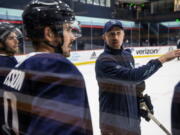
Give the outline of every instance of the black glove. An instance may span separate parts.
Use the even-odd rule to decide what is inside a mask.
[[[146,121],[149,121],[150,119],[148,116],[148,112],[154,114],[153,108],[153,104],[152,106],[150,95],[149,97],[147,94],[142,97],[140,97],[138,101],[139,101],[139,111],[140,117],[141,115],[144,119],[145,118]],[[147,108],[145,107],[143,107],[145,103],[146,107],[147,106]]]
[[[150,96],[146,94],[145,93],[144,97],[143,97],[146,104],[150,112],[150,113],[154,114],[153,106],[151,100]]]
[[[143,109],[140,109],[139,112],[141,117],[143,117],[146,121],[150,121],[150,118],[148,116],[148,111]]]

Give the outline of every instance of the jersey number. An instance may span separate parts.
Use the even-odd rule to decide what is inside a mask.
[[[16,135],[19,135],[19,125],[18,121],[17,106],[17,101],[16,97],[13,93],[9,92],[4,92],[3,96],[4,100],[4,107],[5,121],[5,125],[7,129],[13,130]],[[12,127],[11,129],[8,123],[8,113],[10,110],[11,107],[12,115],[12,124],[11,122]]]

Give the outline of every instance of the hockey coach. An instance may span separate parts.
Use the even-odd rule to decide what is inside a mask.
[[[143,81],[152,75],[158,70],[162,67],[163,63],[164,63],[173,59],[180,55],[180,50],[176,50],[168,53],[156,59],[150,60],[147,64],[137,68],[135,68],[134,60],[132,55],[130,51],[123,48],[123,42],[125,35],[124,29],[122,23],[118,20],[109,20],[105,25],[103,31],[103,38],[105,42],[105,48],[103,53],[97,59],[95,68],[97,81],[98,81],[99,89],[100,114],[100,126],[102,135],[141,135],[140,126],[140,116],[146,117],[141,112],[139,108],[138,98],[140,93],[142,89],[136,88],[140,83],[143,84]]]

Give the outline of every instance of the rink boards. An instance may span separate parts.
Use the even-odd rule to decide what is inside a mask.
[[[170,51],[176,49],[176,46],[157,46],[153,47],[128,47],[128,49],[130,49],[132,54],[134,57],[135,58],[142,58],[157,57],[161,56],[161,55]],[[79,51],[75,51],[71,52],[71,55],[69,59],[71,61],[76,65],[79,66],[79,65],[83,65],[95,63],[95,62],[97,58],[103,51],[103,49],[98,49],[100,50],[93,50]]]

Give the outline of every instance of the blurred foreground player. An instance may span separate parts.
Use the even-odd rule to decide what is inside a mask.
[[[78,70],[66,57],[70,55],[72,43],[77,37],[72,31],[75,19],[73,11],[69,7],[68,5],[58,0],[51,0],[41,1],[35,0],[28,4],[23,13],[24,28],[26,32],[27,36],[31,40],[36,51],[36,53],[31,53],[28,58],[17,66],[17,69],[10,71],[4,82],[4,89],[7,91],[3,93],[4,103],[4,115],[0,120],[4,121],[4,125],[1,125],[1,132],[11,134],[22,135],[26,134],[27,135],[92,135],[92,125],[85,84],[82,74]]]
[[[179,117],[180,113],[180,81],[176,86],[174,92],[173,98],[172,101],[171,116],[171,123],[172,135],[180,135],[180,115]]]

